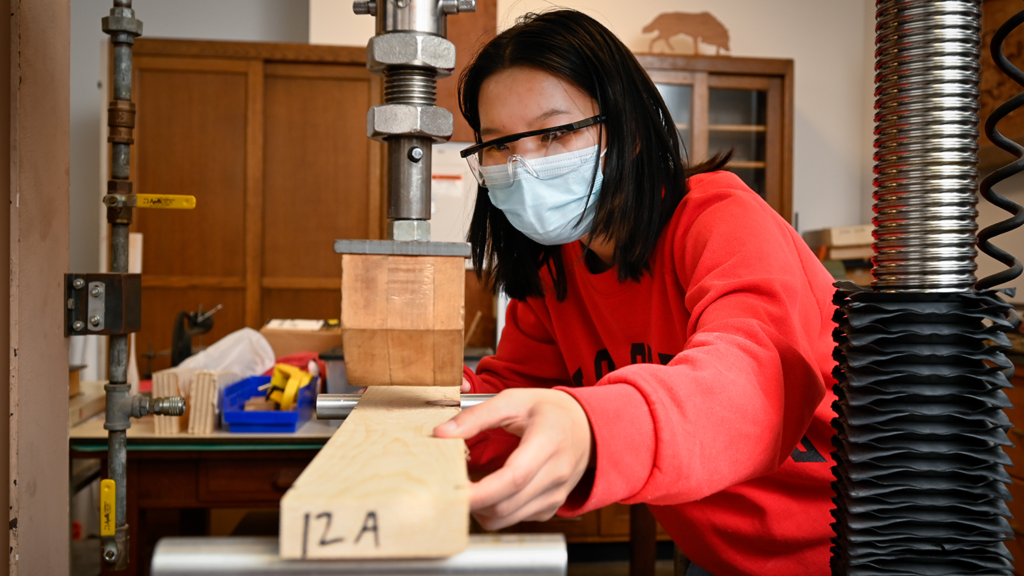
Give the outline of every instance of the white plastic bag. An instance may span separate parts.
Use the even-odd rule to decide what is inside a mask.
[[[263,335],[251,328],[244,328],[227,335],[201,352],[186,359],[177,367],[230,372],[238,373],[242,378],[264,374],[275,365],[275,356],[271,345]]]

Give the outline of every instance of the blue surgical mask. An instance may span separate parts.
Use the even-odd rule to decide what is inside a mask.
[[[551,246],[574,242],[587,234],[593,221],[603,178],[599,165],[603,152],[599,154],[597,145],[589,148],[542,158],[526,160],[513,158],[508,165],[482,167],[488,185],[488,195],[493,205],[501,210],[515,228],[539,244]]]

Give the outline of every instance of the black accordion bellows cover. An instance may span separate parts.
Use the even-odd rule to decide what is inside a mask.
[[[1012,407],[1003,389],[1008,387],[1012,365],[1007,359],[1010,306],[994,291],[945,294],[876,292],[841,281],[836,292],[835,379],[834,491],[832,573],[853,576],[909,575],[1012,574],[1012,558],[1003,541],[1013,536],[1005,501],[1011,498],[1005,485],[1012,481],[1003,466],[1012,464],[1001,447],[1011,445],[1006,434],[1011,425],[1002,409]]]

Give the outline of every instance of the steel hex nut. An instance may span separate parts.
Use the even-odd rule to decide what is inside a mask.
[[[448,77],[455,68],[455,46],[446,39],[434,35],[404,32],[393,32],[372,37],[367,46],[367,68],[373,73],[382,73],[387,66],[412,66],[436,69],[438,78]]]
[[[368,111],[367,120],[367,133],[370,138],[382,141],[388,137],[397,135],[430,137],[440,142],[447,141],[453,133],[453,114],[444,108],[432,106],[418,106],[402,104],[385,104],[375,106]]]
[[[103,33],[126,32],[135,36],[142,36],[143,28],[143,23],[135,17],[133,10],[126,8],[113,8],[109,16],[103,17],[101,21]]]
[[[405,241],[430,242],[430,222],[421,220],[395,220],[388,223],[389,234],[393,240],[400,241]]]

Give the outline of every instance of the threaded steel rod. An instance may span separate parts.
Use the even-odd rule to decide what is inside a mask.
[[[878,0],[876,18],[876,65],[874,219],[875,229],[873,287],[887,291],[932,292],[959,292],[971,290],[975,282],[975,256],[978,113],[978,83],[980,48],[980,4],[978,0]]]

